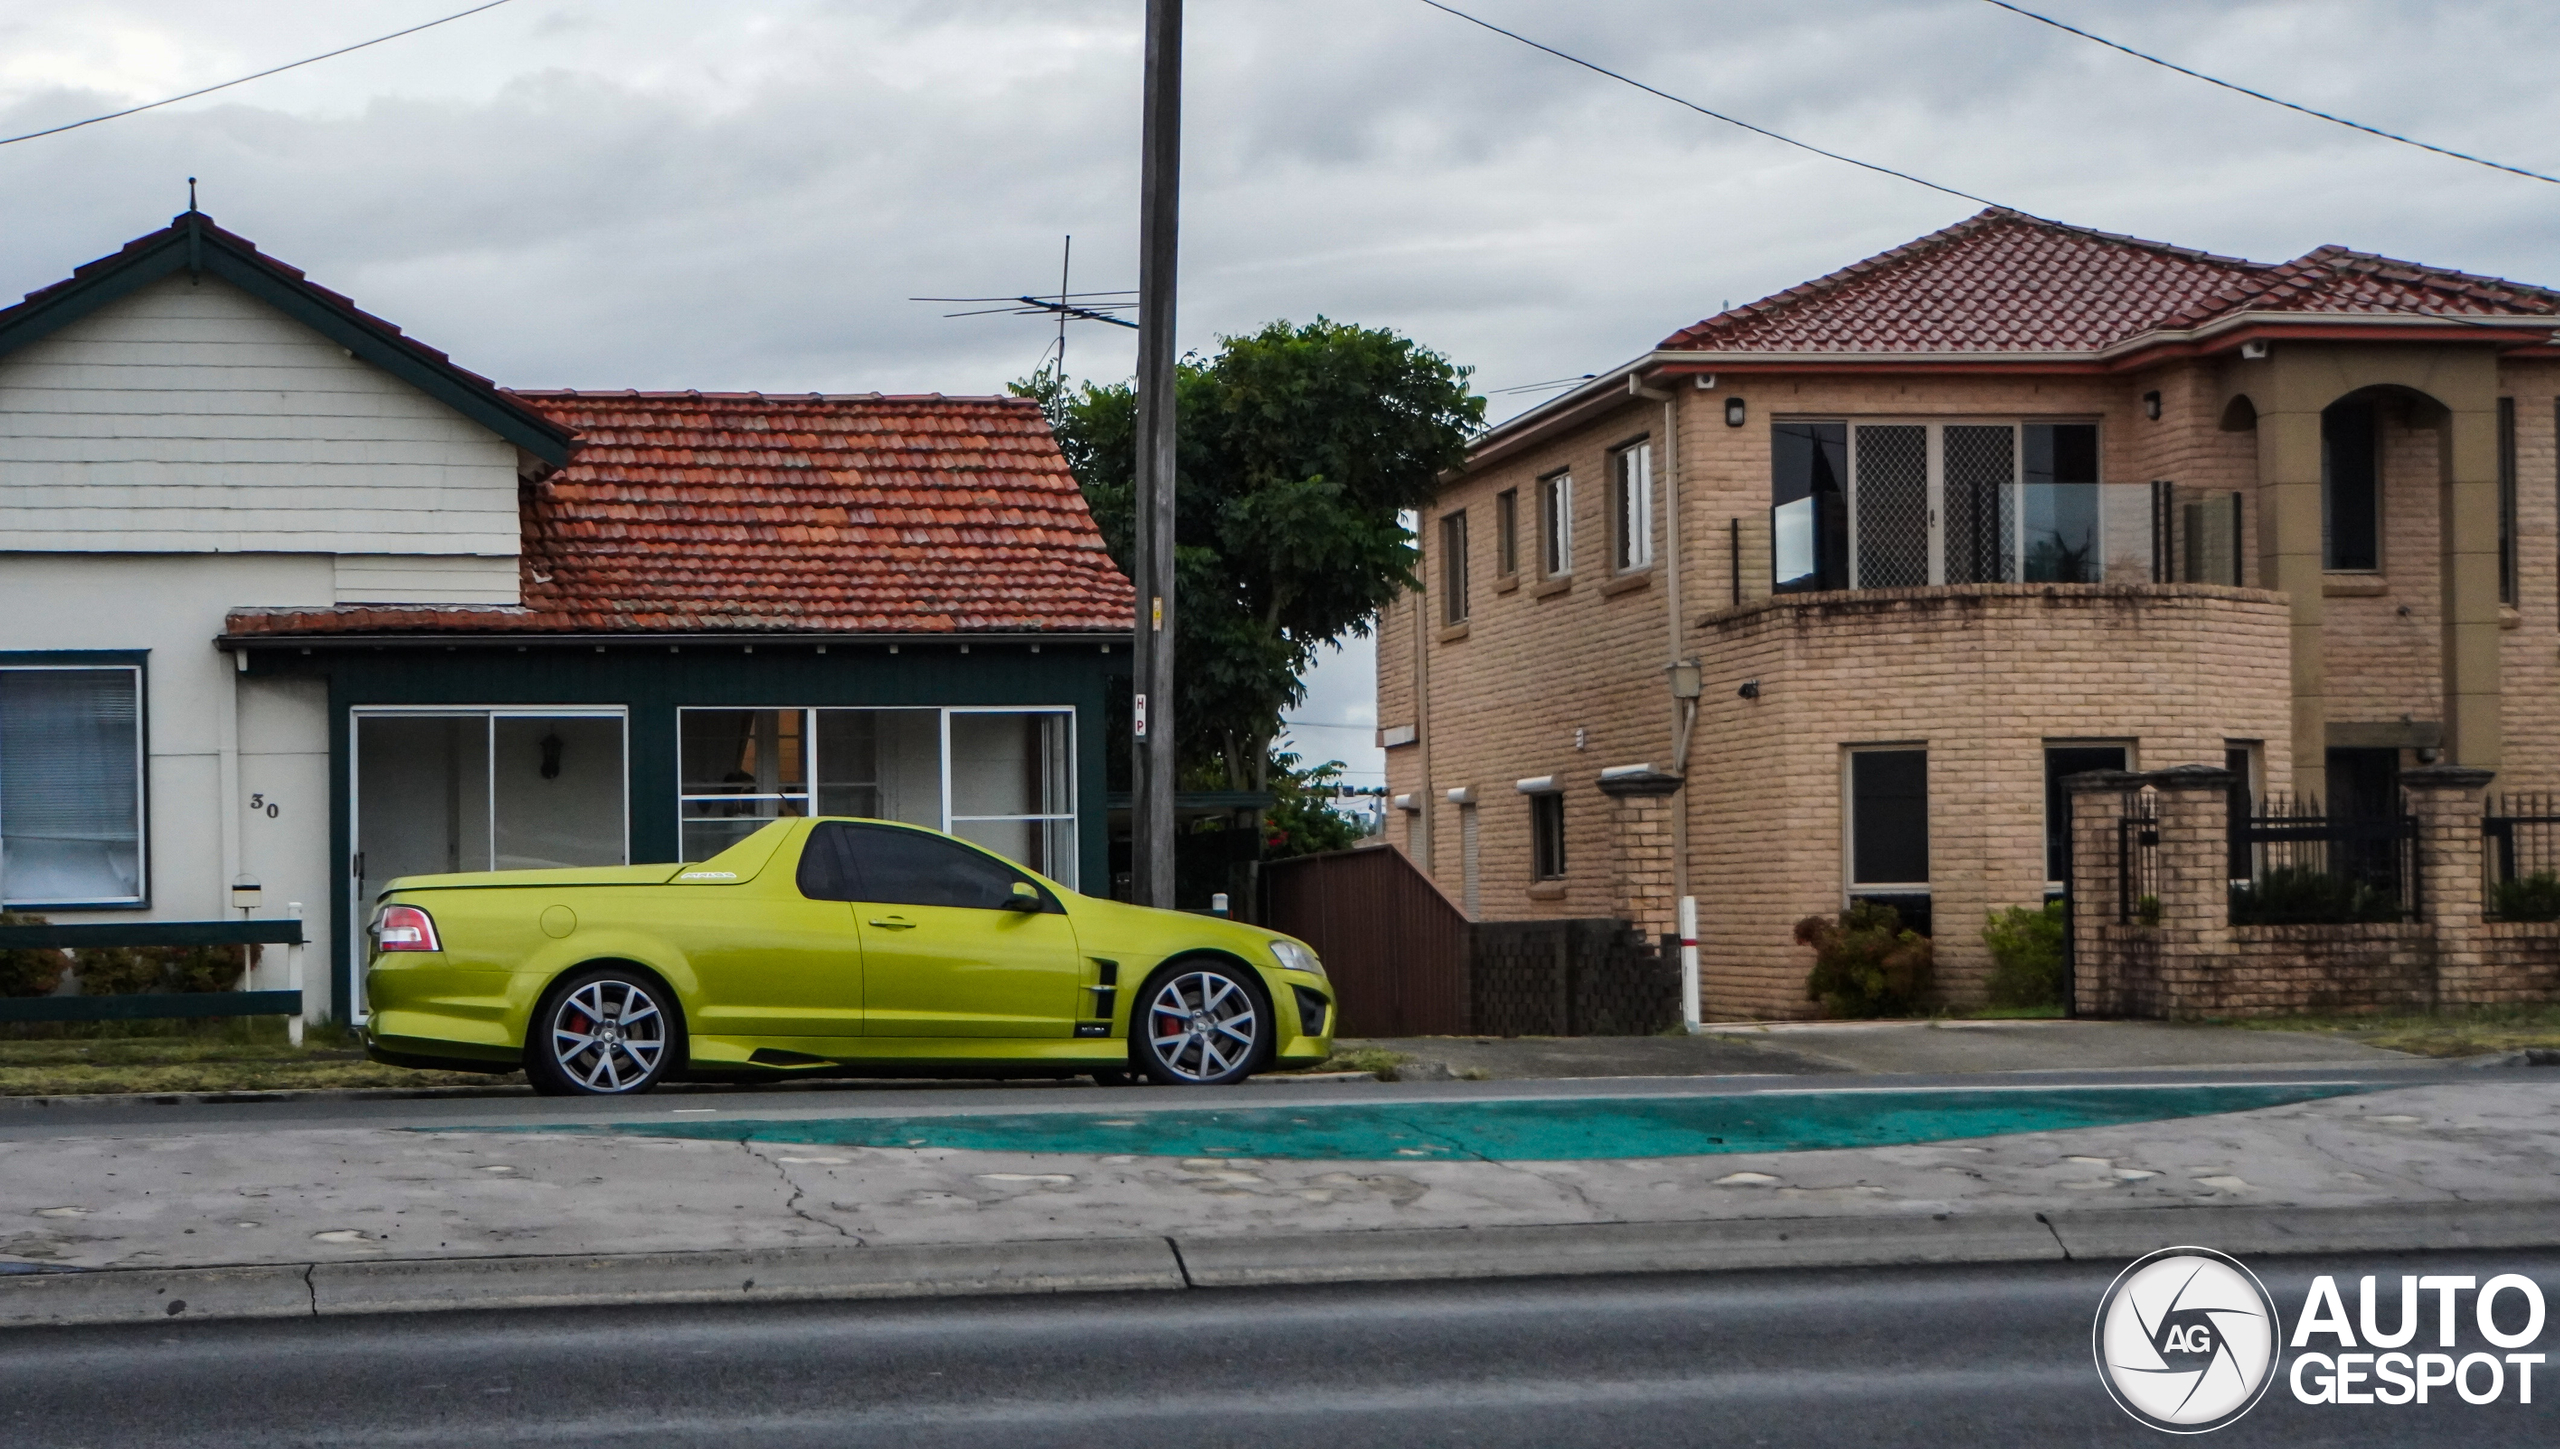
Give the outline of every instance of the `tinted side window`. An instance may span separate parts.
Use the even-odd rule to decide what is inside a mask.
[[[1029,882],[1029,878],[999,861],[950,840],[918,832],[838,824],[838,840],[846,849],[857,899],[872,903],[998,909],[1008,907],[1015,882]],[[1061,909],[1044,890],[1044,909]]]
[[[803,851],[796,876],[798,889],[805,898],[815,900],[848,901],[860,898],[845,857],[846,837],[852,832],[850,827],[834,823],[823,823],[813,828]]]

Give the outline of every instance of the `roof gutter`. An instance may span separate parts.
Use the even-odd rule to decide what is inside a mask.
[[[211,642],[224,652],[396,649],[607,648],[806,646],[957,645],[1129,644],[1135,636],[1132,630],[1103,631],[873,632],[801,632],[759,631],[664,633],[565,633],[505,632],[377,634],[327,632],[222,634]]]

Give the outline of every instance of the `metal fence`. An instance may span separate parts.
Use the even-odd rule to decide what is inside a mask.
[[[2119,924],[2157,925],[2160,919],[2157,853],[2159,839],[2155,792],[2144,790],[2126,796],[2126,813],[2117,823],[2116,857],[2118,873],[2117,892]]]
[[[2483,820],[2483,900],[2486,914],[2493,919],[2531,921],[2560,920],[2560,796],[2538,793],[2495,796]]]
[[[2328,924],[2405,921],[2417,915],[2416,821],[2403,803],[2399,814],[2335,815],[2324,809],[2317,796],[2272,795],[2241,817],[2236,845],[2247,848],[2245,861],[2235,848],[2232,861],[2231,920],[2236,924]]]

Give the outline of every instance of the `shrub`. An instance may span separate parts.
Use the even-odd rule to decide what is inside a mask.
[[[231,989],[240,979],[243,967],[240,948],[230,946],[81,948],[72,956],[84,995],[116,995],[167,992],[211,992]]]
[[[2548,872],[2542,872],[2519,879],[2502,882],[2495,886],[2490,904],[2492,914],[2503,920],[2539,922],[2560,920],[2560,877]]]
[[[1933,942],[1902,925],[1899,912],[1891,906],[1857,901],[1835,919],[1814,914],[1798,921],[1793,932],[1796,943],[1814,948],[1816,960],[1807,982],[1808,999],[1820,1001],[1828,1014],[1839,1017],[1870,1017],[1917,1012],[1933,983]]]
[[[2397,922],[2403,914],[2396,895],[2373,884],[2305,867],[2287,867],[2270,870],[2256,882],[2232,887],[2230,895],[2230,919],[2235,924],[2328,924]]]
[[[35,997],[50,994],[58,984],[66,965],[66,959],[60,950],[51,948],[0,949],[0,997]],[[31,914],[0,911],[0,926],[38,926],[50,924],[47,918]]]
[[[2060,1004],[2064,956],[2064,905],[2058,900],[2038,908],[2014,907],[1988,915],[1982,936],[1995,962],[1989,982],[1989,999],[1994,1006],[2020,1008],[2051,1006]]]

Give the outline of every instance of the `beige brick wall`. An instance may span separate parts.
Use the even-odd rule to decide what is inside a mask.
[[[1425,554],[1437,552],[1439,517],[1462,508],[1469,518],[1471,611],[1464,631],[1442,631],[1435,600],[1403,599],[1380,621],[1380,719],[1388,726],[1420,722],[1415,651],[1428,652],[1430,741],[1387,751],[1390,791],[1432,797],[1434,875],[1454,897],[1464,893],[1460,811],[1440,798],[1451,787],[1475,788],[1480,914],[1491,919],[1611,915],[1614,806],[1594,785],[1604,766],[1672,763],[1677,717],[1662,671],[1675,652],[1704,662],[1705,688],[1685,793],[1688,888],[1701,899],[1710,1013],[1801,1015],[1804,960],[1786,933],[1796,915],[1836,906],[1841,885],[1841,746],[1915,740],[1930,745],[1941,980],[1955,1001],[1974,999],[1988,965],[1977,931],[1983,910],[2041,898],[2043,740],[2132,739],[2138,768],[2220,762],[2224,740],[2263,740],[2269,787],[2290,789],[2288,606],[2280,595],[2207,588],[2118,591],[1989,587],[1734,614],[1731,601],[1767,597],[1770,421],[1777,418],[2097,418],[2107,481],[2242,493],[2244,577],[2260,579],[2256,436],[2221,427],[2227,404],[2250,385],[2250,363],[2213,359],[2112,376],[1726,375],[1708,392],[1673,377],[1676,446],[1665,445],[1665,404],[1640,398],[1452,483],[1422,522]],[[2345,722],[2441,719],[2436,434],[2386,406],[2384,592],[2324,598],[2331,716]],[[2552,424],[2560,361],[2510,362],[2503,389],[2516,398],[2522,610],[2504,637],[2506,759],[2494,789],[2560,789],[2560,458]],[[1655,446],[1658,563],[1632,587],[1608,576],[1609,451],[1641,435]],[[1569,588],[1545,591],[1536,572],[1536,482],[1561,467],[1575,476],[1575,561]],[[1560,886],[1530,882],[1529,801],[1511,783],[1546,774],[1567,785],[1568,873]],[[1511,582],[1495,574],[1494,495],[1518,489],[1521,573]],[[1676,458],[1681,626],[1674,642],[1668,514]],[[2110,519],[2110,542],[2146,536],[2147,518]],[[1761,677],[1764,699],[1744,707],[1735,686]],[[1724,403],[1744,398],[1745,426],[1725,426]],[[2143,394],[2157,390],[2162,418],[2144,417]],[[1407,842],[1408,818],[1390,820],[1389,839]],[[1426,556],[1422,576],[1437,589],[1438,559]]]

